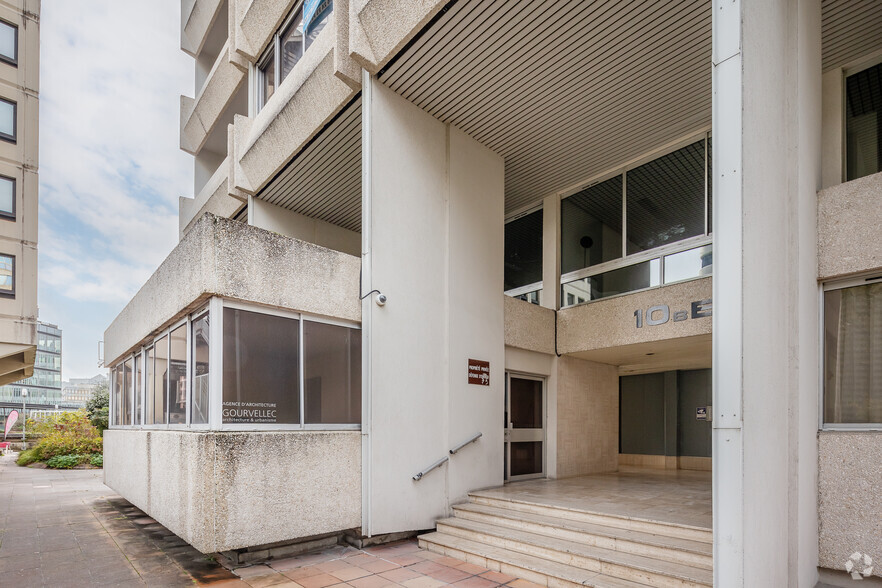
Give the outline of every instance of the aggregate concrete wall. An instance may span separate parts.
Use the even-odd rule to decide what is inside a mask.
[[[264,304],[270,306],[359,322],[361,313],[358,291],[360,258],[280,235],[239,222],[204,214],[195,224],[104,333],[106,365],[111,365],[122,355],[211,295]]]
[[[527,350],[551,354],[555,352],[554,328],[555,315],[554,311],[531,303],[503,295],[505,324],[505,346],[515,347]]]
[[[208,553],[284,541],[356,528],[361,525],[361,436],[359,431],[230,432],[155,431],[142,430],[109,430],[105,432],[105,483],[203,553]]]
[[[882,224],[882,207],[879,203],[882,198],[882,172],[837,185],[818,192],[817,214],[818,218],[818,278],[822,280],[882,268],[882,242],[879,238],[879,228]]]
[[[818,506],[819,516],[819,565],[824,568],[843,570],[850,556],[856,552],[869,554],[876,561],[882,553],[882,502],[878,499],[882,477],[882,462],[876,457],[882,453],[882,431],[862,432],[822,431],[818,434],[819,486]],[[873,575],[882,577],[882,567],[876,564]]]

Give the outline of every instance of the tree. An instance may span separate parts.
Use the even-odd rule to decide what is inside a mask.
[[[95,389],[86,404],[86,410],[88,414],[90,422],[97,428],[102,436],[105,429],[107,429],[109,424],[109,391],[106,384],[100,384]]]

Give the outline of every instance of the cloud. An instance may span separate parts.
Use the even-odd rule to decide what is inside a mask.
[[[79,340],[91,349],[111,321],[177,243],[177,197],[192,194],[192,158],[179,150],[179,94],[193,95],[193,60],[180,51],[180,0],[43,0],[41,18],[40,157],[40,319],[79,325],[75,331],[65,330],[66,349]],[[87,366],[70,363],[65,355],[64,378],[94,373],[94,361]]]

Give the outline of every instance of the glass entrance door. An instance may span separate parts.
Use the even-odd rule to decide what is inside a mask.
[[[505,435],[505,480],[510,481],[541,477],[545,475],[545,411],[544,378],[506,373],[505,413]]]

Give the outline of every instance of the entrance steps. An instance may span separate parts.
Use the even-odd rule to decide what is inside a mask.
[[[527,500],[514,500],[477,492],[470,495],[470,502],[454,506],[454,517],[438,521],[436,532],[418,537],[421,547],[553,588],[576,585],[603,588],[633,588],[651,586],[663,588],[712,587],[712,529],[555,506]]]

